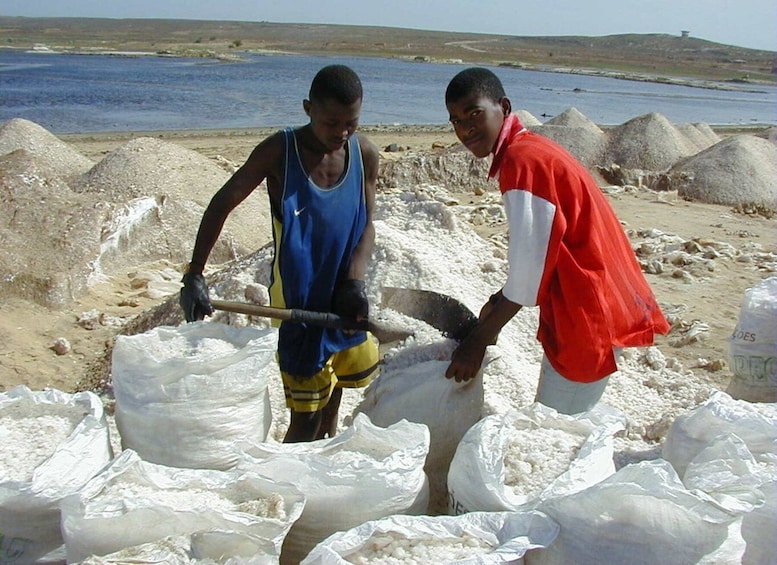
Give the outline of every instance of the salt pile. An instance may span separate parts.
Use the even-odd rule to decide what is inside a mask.
[[[111,206],[97,203],[72,191],[63,180],[45,170],[38,157],[22,149],[0,158],[0,197],[4,204],[0,209],[0,240],[4,242],[0,249],[0,297],[16,296],[52,308],[61,308],[86,291],[88,277],[91,271],[89,263],[98,253],[99,241],[102,225],[110,214]]]
[[[217,189],[225,182],[229,175],[209,159],[198,153],[175,144],[150,137],[139,137],[114,150],[72,184],[73,189],[77,192],[99,194],[105,199],[119,201],[151,195],[184,198],[194,201],[204,207]]]
[[[599,162],[603,144],[605,140],[605,135],[601,130],[597,131],[584,126],[556,125],[549,122],[541,126],[532,127],[531,130],[554,141],[563,147],[585,165],[591,167]]]
[[[686,137],[688,141],[697,152],[706,149],[721,140],[707,124],[696,124],[686,123],[676,125],[677,130],[682,133]]]
[[[573,106],[549,120],[541,127],[532,127],[531,129],[555,141],[564,147],[586,166],[590,167],[599,163],[603,144],[606,136],[600,127]]]
[[[721,137],[711,128],[709,124],[702,122],[692,124],[694,128],[699,132],[706,141],[709,146],[713,145],[721,141]]]
[[[92,161],[79,153],[68,144],[62,141],[44,128],[30,121],[17,118],[0,124],[0,156],[22,150],[34,156],[45,176],[66,179],[82,174],[94,165]]]
[[[682,160],[674,164],[669,172],[670,177],[678,179],[673,185],[681,197],[695,201],[736,206],[746,210],[750,208],[768,210],[773,212],[777,210],[777,146],[770,142],[754,136],[738,135],[724,140],[693,156]]]
[[[593,133],[604,133],[599,126],[579,111],[577,108],[571,107],[544,123],[547,125],[551,125],[573,127],[580,127],[589,130]]]
[[[103,200],[123,203],[136,198],[151,197],[163,200],[170,199],[178,202],[189,201],[200,207],[195,213],[199,218],[187,218],[186,225],[195,225],[187,231],[195,233],[204,209],[212,197],[230,176],[224,169],[203,155],[175,144],[150,137],[141,137],[132,140],[104,157],[99,163],[71,183],[73,190],[80,193],[89,193]],[[225,225],[225,232],[233,235],[242,253],[255,249],[271,239],[269,205],[265,192],[258,188],[232,215]],[[194,239],[193,234],[189,239],[191,246]]]
[[[520,109],[514,111],[518,116],[522,124],[526,127],[530,127],[542,125],[542,121],[529,112],[525,110]]]
[[[605,144],[600,164],[608,165],[614,162],[624,168],[654,171],[666,171],[679,160],[696,152],[685,136],[663,115],[656,113],[650,113],[633,119],[607,131]]]

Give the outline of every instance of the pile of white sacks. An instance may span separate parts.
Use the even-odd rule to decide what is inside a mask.
[[[562,564],[625,563],[744,563],[761,565],[777,561],[773,537],[777,507],[777,410],[775,404],[745,402],[719,392],[673,421],[658,457],[615,468],[612,441],[624,428],[624,416],[608,406],[571,418],[537,404],[480,417],[483,404],[482,379],[465,386],[444,379],[445,360],[389,366],[355,409],[349,425],[335,437],[305,444],[283,445],[269,437],[272,413],[268,380],[274,371],[275,329],[200,322],[118,338],[113,357],[116,428],[110,426],[101,401],[93,392],[69,394],[18,387],[0,396],[0,428],[4,442],[0,489],[0,563],[76,563],[99,564],[137,562],[257,564],[415,563]],[[441,487],[449,492],[447,508],[434,507],[432,498]],[[52,436],[44,451],[28,449]],[[427,399],[408,406],[408,394]]]

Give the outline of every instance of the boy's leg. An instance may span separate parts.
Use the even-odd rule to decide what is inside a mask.
[[[545,356],[543,355],[537,392],[535,401],[552,408],[561,413],[571,415],[589,411],[600,401],[610,377],[608,376],[591,383],[584,383],[572,381],[563,377],[553,368]]]
[[[334,354],[331,360],[332,367],[336,375],[336,383],[329,402],[323,410],[323,417],[320,429],[321,438],[327,434],[331,438],[336,434],[338,421],[338,414],[343,388],[359,388],[367,386],[378,373],[379,351],[377,341],[368,333],[365,341],[358,345]]]
[[[290,423],[283,441],[285,443],[294,443],[311,441],[317,438],[321,425],[322,415],[321,411],[309,412],[298,412],[292,409],[290,416]]]
[[[338,421],[338,414],[342,396],[342,387],[335,387],[328,402],[321,411],[321,420],[316,439],[322,439],[326,437],[332,437],[336,434]]]
[[[284,441],[287,443],[309,441],[317,439],[322,426],[322,411],[329,401],[337,381],[330,362],[319,372],[309,378],[298,378],[282,371],[281,376],[283,381],[286,404],[291,411],[290,422]]]
[[[309,378],[299,379],[281,371],[284,388],[286,404],[291,410],[290,424],[284,439],[286,443],[316,440],[334,436],[337,428],[339,408],[344,387],[363,387],[368,385],[377,373],[379,357],[378,345],[371,335],[367,333],[367,339],[360,344],[334,354],[327,362],[323,369]]]

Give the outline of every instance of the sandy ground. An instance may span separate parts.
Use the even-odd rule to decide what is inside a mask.
[[[144,279],[142,269],[135,269],[92,290],[67,311],[57,312],[19,300],[9,300],[0,307],[0,366],[2,370],[0,391],[24,383],[34,390],[52,387],[66,391],[81,390],[95,384],[86,377],[90,367],[102,356],[106,345],[118,331],[120,324],[163,300],[162,292],[151,293],[138,282]],[[724,390],[731,377],[727,362],[727,337],[735,327],[744,291],[764,278],[774,275],[755,264],[733,260],[715,261],[715,270],[688,278],[666,273],[648,276],[660,303],[666,305],[669,316],[679,316],[685,329],[696,323],[708,328],[689,342],[676,347],[677,334],[658,338],[658,343],[665,355],[677,357],[685,367],[707,373],[711,383]],[[735,213],[728,207],[687,202],[677,198],[676,193],[641,191],[612,193],[608,196],[627,230],[657,229],[690,240],[727,244],[736,249],[746,249],[757,243],[766,252],[777,253],[776,219]],[[151,135],[197,151],[208,157],[242,163],[259,140],[272,130],[242,130],[60,135],[62,139],[96,162],[113,150],[135,137]],[[392,144],[418,150],[454,144],[456,140],[449,127],[420,127],[364,129],[381,150]],[[494,194],[478,195],[469,192],[451,195],[463,205],[494,199]],[[52,347],[58,338],[65,338],[71,345],[70,353],[58,355]],[[182,265],[152,265],[149,269],[169,268],[171,273]],[[176,292],[178,282],[171,277],[166,292]],[[384,159],[397,158],[402,152],[381,152]],[[482,227],[480,234],[488,237],[494,229]],[[102,323],[89,323],[96,315]]]

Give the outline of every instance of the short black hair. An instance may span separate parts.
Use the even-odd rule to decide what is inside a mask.
[[[457,101],[466,96],[473,94],[478,94],[484,96],[497,103],[498,103],[506,96],[503,85],[500,80],[491,70],[480,67],[471,67],[460,72],[451,79],[446,90],[445,97],[446,104]]]
[[[350,67],[343,65],[329,65],[319,70],[311,84],[309,94],[310,100],[320,101],[333,100],[344,105],[350,105],[362,99],[363,95],[362,85],[358,76]]]

